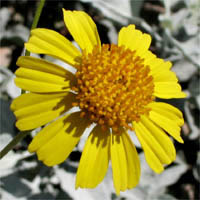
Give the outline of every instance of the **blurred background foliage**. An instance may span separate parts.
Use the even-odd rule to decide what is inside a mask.
[[[47,0],[40,19],[38,26],[55,30],[63,35],[72,41],[72,37],[64,25],[62,13],[62,8],[73,10],[83,10],[91,16],[97,25],[102,43],[117,43],[117,35],[121,27],[134,23],[138,29],[139,29],[152,35],[152,43],[150,49],[158,56],[173,62],[173,66],[172,70],[176,73],[183,89],[188,95],[186,99],[174,99],[165,101],[177,107],[183,112],[185,121],[181,133],[185,143],[181,144],[174,142],[177,150],[177,157],[174,163],[166,167],[166,170],[160,175],[154,173],[147,165],[145,161],[143,152],[134,134],[130,133],[136,146],[140,156],[142,170],[142,174],[139,185],[134,189],[125,192],[121,192],[120,196],[116,196],[113,187],[111,166],[109,166],[107,175],[103,182],[95,189],[91,190],[75,190],[75,176],[82,150],[88,134],[87,130],[80,142],[64,163],[58,166],[52,168],[48,168],[38,161],[35,155],[27,152],[27,147],[33,137],[40,129],[35,130],[20,143],[0,161],[0,199],[5,200],[49,199],[100,200],[166,200],[187,199],[191,200],[200,199],[199,192],[200,173],[199,169],[200,165],[200,152],[199,147],[200,125],[199,117],[200,109],[200,84],[199,80],[200,64],[200,0],[83,0],[75,1]],[[0,150],[19,132],[15,126],[15,118],[9,107],[12,99],[20,95],[20,90],[14,84],[14,73],[17,68],[16,63],[17,58],[24,53],[24,42],[26,42],[29,36],[30,30],[36,8],[39,2],[38,0],[1,0],[0,17],[0,109]],[[42,56],[46,59],[66,67],[66,64],[46,56]]]

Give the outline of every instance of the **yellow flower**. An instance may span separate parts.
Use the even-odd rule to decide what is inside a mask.
[[[158,58],[148,50],[151,42],[151,37],[136,29],[134,25],[122,28],[119,33],[118,44],[101,44],[95,23],[86,13],[79,11],[69,11],[63,10],[65,24],[75,40],[81,48],[81,52],[66,38],[54,31],[42,28],[38,28],[31,31],[31,36],[25,46],[28,51],[39,54],[46,54],[59,59],[73,66],[77,70],[74,74],[59,66],[42,59],[26,56],[21,56],[16,63],[20,67],[16,72],[15,84],[21,88],[30,92],[22,95],[13,101],[11,107],[17,119],[16,126],[21,130],[30,130],[47,124],[34,138],[29,147],[29,152],[36,152],[39,160],[48,166],[52,166],[63,162],[68,156],[79,141],[85,129],[93,123],[96,124],[88,138],[83,151],[76,177],[76,188],[94,188],[102,181],[107,171],[108,165],[111,159],[114,185],[117,194],[124,190],[133,188],[138,184],[140,175],[140,164],[136,149],[127,133],[128,130],[134,130],[144,150],[146,160],[151,168],[158,173],[163,171],[163,165],[171,163],[176,155],[174,146],[166,132],[179,142],[183,142],[180,133],[180,128],[183,124],[182,113],[176,108],[166,103],[156,102],[155,97],[167,99],[172,98],[182,98],[186,96],[182,91],[175,74],[170,70],[171,63]],[[71,107],[79,107],[81,111],[64,115]]]

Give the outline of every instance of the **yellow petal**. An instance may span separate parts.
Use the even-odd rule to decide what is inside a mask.
[[[58,76],[50,73],[42,72],[37,70],[31,69],[20,67],[15,73],[18,79],[19,78],[23,78],[38,81],[54,84],[62,85],[64,86],[68,86],[69,84],[69,80],[67,80],[67,82],[65,77]]]
[[[26,56],[22,56],[17,60],[17,65],[21,67],[15,72],[15,73],[17,77],[15,80],[16,85],[20,87],[25,90],[27,90],[32,92],[36,92],[40,93],[45,92],[49,93],[50,92],[57,92],[68,91],[70,87],[74,85],[76,81],[76,79],[74,75],[70,72],[64,69],[59,66],[49,62],[42,59],[35,58]]]
[[[83,51],[85,49],[87,53],[91,53],[94,47],[94,46],[98,45],[101,46],[101,42],[100,41],[98,32],[95,24],[89,15],[88,16],[85,12],[79,11],[67,11],[63,9],[64,20],[67,27],[74,39],[78,44]]]
[[[153,138],[152,144],[150,140],[154,137],[152,135],[148,133],[148,129],[147,131],[140,121],[139,123],[133,122],[133,127],[134,125],[135,132],[141,144],[144,151],[146,160],[150,167],[157,173],[161,173],[164,169],[162,164],[163,162],[163,158],[162,160],[161,155],[164,155],[163,152],[162,148],[160,146]],[[156,150],[157,147],[159,152],[160,149],[162,152],[159,154]],[[148,139],[149,135],[151,139]],[[152,146],[155,145],[157,146]]]
[[[36,105],[45,102],[50,101],[56,99],[63,98],[68,95],[68,94],[64,92],[62,93],[58,93],[50,94],[46,95],[42,94],[29,93],[23,94],[12,101],[11,108],[14,112],[21,109],[25,109],[30,106]],[[32,111],[33,113],[35,112],[33,111]]]
[[[176,154],[176,152],[173,144],[169,137],[167,136],[165,132],[151,121],[148,117],[144,116],[141,118],[141,122],[144,126],[154,138],[159,143],[161,147],[165,152],[170,159],[170,162],[175,160]],[[155,151],[159,151],[158,149]],[[169,163],[164,163],[167,164]]]
[[[165,150],[161,145],[157,139],[157,138],[153,136],[148,128],[141,122],[139,122],[138,125],[141,130],[141,132],[137,133],[136,131],[136,134],[139,138],[140,141],[143,146],[149,146],[149,147],[152,151],[155,154],[162,164],[168,164],[172,161],[171,160],[168,155],[165,151]]]
[[[60,77],[65,78],[65,80],[70,80],[70,82],[75,82],[75,78],[74,74],[73,74],[60,66],[50,62],[46,61],[46,60],[33,57],[29,56],[20,56],[18,60],[17,61],[17,66],[24,68],[30,69],[38,71],[43,72],[50,74],[56,75]]]
[[[25,90],[38,93],[43,93],[68,91],[71,86],[75,84],[76,80],[74,75],[66,70],[61,68],[61,67],[46,61],[42,59],[39,59],[31,57],[20,57],[17,62],[17,63],[20,67],[15,73],[17,77],[15,80],[16,85]]]
[[[154,89],[154,94],[156,97],[168,99],[173,98],[185,98],[186,96],[186,94],[185,93],[181,91],[181,87],[178,83],[174,82],[155,82],[154,85],[155,86]]]
[[[65,116],[52,123],[44,128],[36,135],[31,143],[28,148],[30,152],[36,152],[38,156],[38,159],[48,166],[51,166],[62,163],[69,155],[73,149],[79,141],[81,136],[88,125],[88,120],[85,118],[80,118],[80,113],[78,112],[76,113],[72,113],[71,115]]]
[[[180,132],[181,130],[178,124],[166,115],[167,116],[162,115],[162,113],[160,113],[156,108],[155,110],[153,106],[152,109],[149,114],[149,118],[154,122],[160,127],[162,128],[169,133],[172,137],[178,141],[178,142],[183,143],[183,141],[180,135]]]
[[[150,72],[154,79],[154,82],[178,82],[178,80],[175,73],[169,70],[171,69],[172,63],[168,61],[166,62],[162,59],[156,58],[156,57],[149,61],[145,61],[145,64],[149,66],[151,70],[151,72]]]
[[[11,109],[13,110],[15,115],[17,119],[16,126],[21,130],[28,130],[36,128],[41,126],[51,121],[57,117],[64,113],[72,107],[72,102],[75,102],[75,95],[71,93],[63,93],[53,94],[43,95],[31,93],[27,93],[22,95],[13,101],[11,105]]]
[[[152,74],[154,82],[173,82],[177,83],[178,81],[178,80],[174,72],[167,70],[161,70],[163,71]]]
[[[170,61],[166,61],[166,62],[162,59],[155,57],[153,59],[145,63],[145,64],[149,65],[153,74],[155,74],[159,72],[165,70],[163,71],[168,70],[169,72],[170,68],[171,70],[172,64]]]
[[[128,176],[128,187],[126,188],[130,189],[134,187],[139,183],[140,175],[140,163],[138,155],[136,149],[129,136],[125,131],[123,135],[122,133],[122,138],[124,145],[126,153]]]
[[[141,121],[142,123],[153,137],[156,139],[166,153],[169,157],[171,161],[174,161],[176,156],[176,151],[172,142],[165,132],[155,124],[148,118],[144,116],[143,116]]]
[[[81,158],[77,173],[76,182],[76,188],[80,187],[83,188],[93,188],[95,187],[102,181],[106,174],[108,167],[109,160],[110,140],[110,134],[109,130],[103,131],[101,127],[100,126],[96,126],[92,131],[85,145]]]
[[[137,152],[134,146],[127,133],[126,133],[123,129],[121,133],[114,133],[113,131],[111,138],[111,160],[112,164],[113,176],[114,186],[117,194],[119,194],[121,190],[122,191],[133,188],[134,187],[138,184],[140,175],[140,164]]]
[[[143,56],[144,60],[144,65],[146,65],[150,66],[151,69],[152,62],[153,64],[155,61],[155,59],[157,59],[156,55],[152,53],[152,52],[148,50],[149,51],[144,52]]]
[[[118,43],[119,46],[123,46],[123,45],[127,48],[133,51],[135,51],[135,55],[138,56],[140,56],[142,59],[144,56],[144,54],[148,49],[151,43],[151,36],[147,34],[144,33],[144,34],[140,31],[135,29],[135,26],[133,25],[129,25],[128,27],[124,27],[120,30],[119,34]]]
[[[29,92],[42,93],[60,92],[66,92],[70,90],[70,86],[69,81],[68,83],[67,81],[65,86],[57,84],[53,84],[36,80],[31,80],[24,78],[15,78],[15,83],[16,85],[24,90],[31,91]]]
[[[178,109],[173,106],[172,106],[169,104],[161,102],[153,102],[149,104],[149,107],[153,109],[155,111],[166,117],[176,123],[177,123],[178,126],[182,126],[184,123],[183,115],[182,114]]]
[[[65,37],[58,33],[52,30],[41,28],[36,28],[38,29],[33,29],[31,32],[31,36],[29,40],[25,45],[26,49],[31,52],[39,54],[46,54],[51,56],[62,60],[69,64],[74,66],[81,55],[77,48],[68,40]]]

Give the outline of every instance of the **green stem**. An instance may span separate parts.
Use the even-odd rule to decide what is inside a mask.
[[[5,147],[4,148],[0,153],[0,159],[1,159],[18,143],[31,132],[29,131],[25,131],[18,133],[9,144]],[[33,21],[31,28],[31,30],[37,27],[39,19],[45,3],[45,0],[40,0],[38,7],[37,7],[35,15]],[[30,56],[30,52],[26,50],[25,52],[25,56]],[[23,89],[22,92],[23,93],[24,93]]]
[[[31,28],[31,30],[37,27],[39,19],[45,3],[45,0],[40,0],[40,2],[37,8],[33,21]],[[30,56],[30,52],[26,50],[25,52],[25,56]]]
[[[25,131],[21,132],[14,137],[12,141],[8,144],[6,146],[0,153],[0,159],[1,159],[12,149],[13,149],[14,146],[19,142],[27,135],[31,132],[29,131]]]

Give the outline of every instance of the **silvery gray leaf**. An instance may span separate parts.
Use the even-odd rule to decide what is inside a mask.
[[[142,0],[139,0],[141,1],[136,0],[132,0],[130,1],[131,7],[132,15],[136,17],[140,17],[140,12],[144,2],[146,1]]]
[[[197,155],[197,159],[196,164],[193,168],[193,174],[195,178],[199,183],[200,181],[200,151],[198,151]]]
[[[147,163],[146,162],[145,158],[144,153],[140,153],[141,173],[141,177],[139,185],[138,184],[137,188],[133,189],[133,193],[135,189],[136,190],[140,190],[141,192],[140,197],[141,195],[146,196],[142,199],[146,199],[150,200],[155,198],[159,195],[164,194],[166,191],[166,187],[176,182],[180,177],[188,168],[186,164],[184,162],[180,163],[180,162],[173,166],[171,166],[164,170],[161,174],[157,174],[151,170]]]
[[[176,198],[171,195],[167,194],[162,194],[160,195],[153,200],[178,200]]]
[[[121,0],[81,0],[84,2],[91,2],[92,5],[101,11],[104,16],[112,20],[122,24],[127,24],[128,22],[127,18],[125,17],[131,17],[132,15],[131,11],[130,2],[132,0],[123,0],[123,4]]]
[[[196,96],[195,101],[196,99],[196,104],[197,104],[199,111],[200,109],[200,94]]]
[[[175,72],[180,82],[188,81],[197,71],[198,70],[197,67],[196,67],[190,62],[185,59],[182,59],[174,63],[173,68],[172,66],[172,71]]]
[[[5,29],[7,24],[10,19],[13,12],[13,10],[5,7],[4,7],[0,9],[0,22],[1,20],[0,27],[0,40],[4,34],[5,36]]]
[[[12,140],[12,136],[8,133],[5,133],[1,132],[0,137],[0,150],[1,150]]]
[[[189,83],[189,84],[188,88],[191,95],[192,96],[198,96],[200,93],[200,86],[199,82],[200,84],[199,79],[197,76],[194,76]]]
[[[169,167],[163,171],[164,172],[160,174],[155,176],[154,183],[151,184],[149,194],[150,195],[158,194],[168,186],[173,184],[177,182],[177,181],[181,176],[188,168],[189,167],[185,164],[178,164]]]
[[[24,42],[27,41],[30,33],[29,29],[23,25],[19,24],[16,25],[11,27],[4,32],[4,35],[2,35],[2,39],[3,37],[8,38],[17,37],[21,38]]]
[[[81,189],[75,190],[75,182],[76,174],[69,173],[64,169],[58,168],[57,167],[55,171],[56,175],[60,181],[62,189],[68,193],[74,200],[98,200],[110,200],[111,195],[112,191],[114,193],[113,185],[112,180],[112,172],[110,167],[109,167],[107,175],[103,181],[97,187],[93,189]]]
[[[0,94],[5,93],[12,98],[16,98],[17,97],[21,94],[21,89],[16,86],[14,82],[15,75],[8,69],[6,68],[1,67],[3,68],[0,68]]]
[[[8,192],[15,196],[19,198],[20,197],[28,196],[31,191],[31,188],[24,183],[23,183],[21,179],[19,179],[17,173],[13,173],[7,176],[1,177],[2,186],[1,187]]]
[[[195,123],[195,119],[194,119],[189,107],[189,102],[185,102],[184,108],[185,112],[185,115],[188,123],[191,130],[191,132],[189,136],[189,139],[197,139],[200,135],[200,131],[196,125]]]
[[[107,32],[110,42],[110,43],[117,44],[118,36],[117,30],[116,29],[113,24],[110,20],[104,19],[105,20],[101,20],[100,23],[104,25],[104,26],[108,28],[108,34]]]

